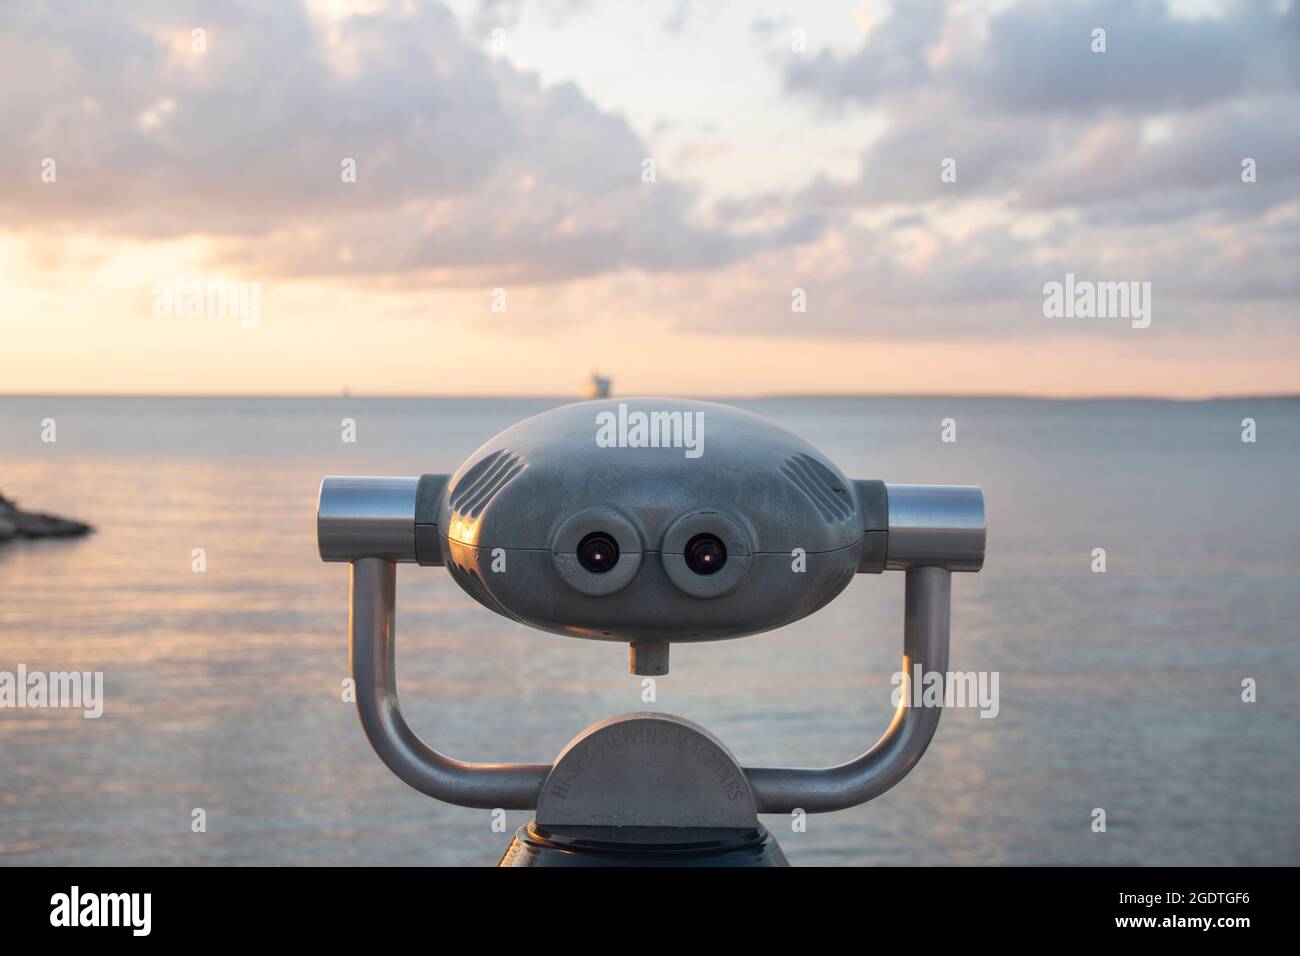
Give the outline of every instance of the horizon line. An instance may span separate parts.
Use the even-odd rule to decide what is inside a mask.
[[[701,394],[697,393],[663,392],[607,396],[613,400],[657,397],[709,401],[731,400],[744,401],[779,399],[988,399],[1034,401],[1110,401],[1197,402],[1300,399],[1300,392],[1213,394],[1200,396],[1150,395],[1123,393],[1090,394],[1086,393],[1044,394],[1005,392],[778,392]],[[402,400],[423,399],[446,400],[567,400],[574,402],[595,400],[567,392],[545,393],[465,393],[355,392],[343,390],[334,392],[0,392],[0,399],[56,398],[115,399],[357,399]]]

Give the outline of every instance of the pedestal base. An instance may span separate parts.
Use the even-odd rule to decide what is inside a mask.
[[[562,832],[540,831],[535,821],[519,829],[499,864],[503,867],[788,867],[788,862],[776,841],[761,824],[754,830],[705,828],[694,830],[680,828],[564,827]]]
[[[709,732],[687,720],[665,713],[623,714],[594,725],[575,738],[558,757],[540,792],[535,820],[518,831],[500,866],[788,866],[779,846],[758,821],[754,799],[743,769],[726,747]]]

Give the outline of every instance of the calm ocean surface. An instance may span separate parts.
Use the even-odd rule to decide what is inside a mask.
[[[861,808],[809,818],[804,834],[779,817],[766,819],[794,864],[1300,864],[1300,492],[1300,401],[1258,400],[1198,403],[925,399],[772,399],[737,402],[807,437],[853,478],[982,484],[990,522],[988,562],[980,575],[954,575],[952,669],[1000,672],[1000,715],[948,709],[920,766],[894,790]],[[63,710],[0,710],[0,864],[494,864],[508,841],[487,812],[441,805],[402,785],[373,755],[339,686],[347,671],[347,569],[319,562],[314,541],[314,500],[322,474],[448,472],[499,428],[558,403],[550,400],[0,398],[0,490],[30,506],[92,521],[99,532],[81,541],[0,544],[0,670],[103,670],[106,712],[98,721]],[[439,569],[399,569],[399,675],[407,718],[431,744],[461,759],[546,762],[591,722],[645,707],[621,646],[536,633],[480,608]],[[901,646],[902,579],[862,576],[828,608],[788,629],[754,638],[675,648],[655,706],[708,726],[747,764],[831,764],[856,756],[884,730]],[[939,442],[940,419],[957,420],[957,443]],[[358,443],[340,442],[342,418],[357,419]],[[1240,421],[1258,421],[1258,443],[1242,444]],[[1258,680],[1258,703],[1240,701],[1245,677]],[[1107,833],[1089,831],[1094,807],[1107,810]],[[1095,547],[1107,549],[1107,574],[1089,570]],[[206,810],[207,833],[191,833],[191,810]],[[57,443],[40,442],[44,418],[56,420]],[[193,548],[206,550],[207,573],[191,572]],[[508,813],[510,831],[531,816]]]

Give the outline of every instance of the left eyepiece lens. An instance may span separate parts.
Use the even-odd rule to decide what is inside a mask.
[[[619,549],[612,536],[603,532],[597,532],[588,535],[579,542],[577,549],[577,558],[580,565],[589,572],[598,574],[607,572],[617,564],[619,557]]]
[[[726,547],[720,539],[710,534],[700,534],[691,539],[686,546],[684,558],[688,568],[696,574],[707,576],[720,571],[727,561]]]

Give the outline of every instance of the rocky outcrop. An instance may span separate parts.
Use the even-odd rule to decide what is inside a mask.
[[[93,530],[91,526],[81,522],[46,514],[20,510],[14,502],[0,494],[0,543],[16,538],[70,537],[84,535]]]

